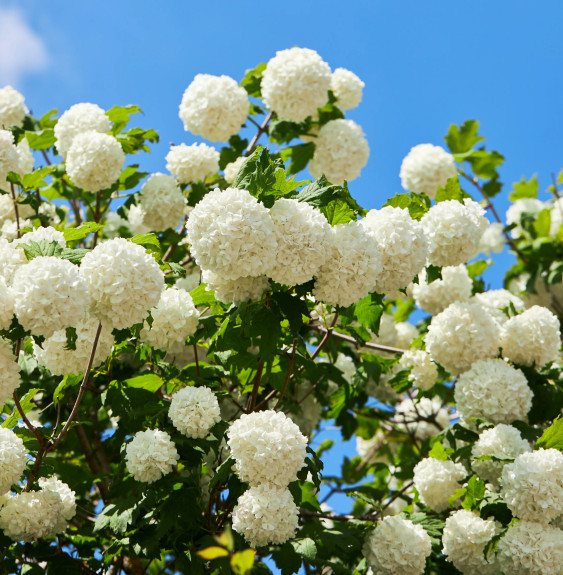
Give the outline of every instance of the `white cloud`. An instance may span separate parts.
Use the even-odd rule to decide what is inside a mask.
[[[49,64],[48,52],[42,39],[28,24],[23,13],[16,8],[0,8],[0,87],[6,84],[18,85],[24,75],[44,70]]]

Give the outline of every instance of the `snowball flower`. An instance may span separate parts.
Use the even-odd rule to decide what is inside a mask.
[[[291,199],[282,198],[277,200],[270,210],[270,215],[273,221],[278,248],[274,263],[269,275],[276,282],[288,285],[295,285],[304,283],[313,279],[327,259],[332,245],[332,229],[325,216],[317,209],[307,203]]]
[[[343,68],[336,68],[332,74],[330,88],[334,95],[337,101],[336,103],[339,108],[344,111],[357,107],[362,99],[362,94],[365,84],[355,73]]]
[[[422,390],[429,390],[434,384],[438,376],[438,371],[436,366],[432,361],[430,356],[425,350],[407,350],[401,357],[397,365],[397,371],[410,369],[409,380],[417,387]]]
[[[169,228],[176,229],[180,223],[186,212],[186,202],[182,191],[173,177],[160,173],[154,173],[141,187],[139,206],[142,212],[142,219],[143,223],[148,229],[156,231],[163,231]]]
[[[417,439],[422,441],[438,434],[449,425],[449,418],[447,410],[442,407],[442,403],[439,397],[435,397],[431,399],[422,396],[419,400],[415,401],[409,398],[405,399],[398,404],[396,408],[395,421],[408,433],[413,433]],[[420,418],[426,418],[433,419],[433,421],[427,421]]]
[[[469,370],[461,374],[455,386],[454,395],[457,411],[462,419],[466,421],[473,417],[485,419],[494,423],[510,423],[516,420],[526,420],[531,407],[533,394],[522,371],[511,366],[501,359],[487,359],[475,361]]]
[[[413,278],[417,274],[423,269],[427,254],[427,241],[420,223],[410,217],[408,210],[387,206],[379,210],[370,210],[361,222],[368,232],[373,234],[377,240],[378,247],[382,255],[382,269],[376,281],[376,290],[380,293],[388,293],[407,286]]]
[[[12,292],[8,287],[4,278],[0,275],[0,330],[9,329],[14,315],[14,300]]]
[[[275,257],[277,246],[274,224],[267,209],[245,190],[229,188],[223,191],[217,188],[205,196],[195,207],[190,215],[187,237],[191,246],[191,252],[198,264],[204,269],[215,273],[225,280],[234,280],[241,277],[266,275]]]
[[[530,366],[534,365],[539,369],[549,362],[558,361],[561,335],[559,321],[555,315],[545,307],[534,306],[520,314],[511,318],[504,324],[500,341],[504,357],[516,363]]]
[[[491,290],[474,295],[474,301],[483,307],[500,326],[504,325],[509,318],[503,310],[507,308],[511,313],[511,303],[518,313],[525,310],[525,305],[521,298],[514,295],[507,290],[503,289],[498,290]]]
[[[429,243],[428,261],[432,264],[439,266],[454,266],[466,262],[477,255],[481,237],[489,223],[484,216],[484,210],[478,203],[466,198],[463,204],[455,200],[444,201],[432,206],[428,212],[424,215],[421,221],[424,231]]]
[[[183,434],[191,438],[205,438],[216,423],[221,420],[219,404],[215,395],[208,387],[185,387],[173,394],[169,410],[169,416],[174,426]]]
[[[17,357],[12,352],[11,344],[0,337],[0,406],[4,405],[8,399],[11,399],[14,391],[19,385],[20,379],[20,368],[17,361]],[[0,298],[3,296],[0,292]]]
[[[232,526],[235,531],[243,536],[250,545],[255,548],[270,544],[282,544],[293,537],[298,526],[298,510],[290,491],[285,487],[281,487],[274,485],[262,484],[251,487],[240,497],[232,513]]]
[[[32,172],[34,167],[35,161],[34,157],[30,149],[28,141],[24,138],[17,144],[16,149],[18,156],[18,166],[17,173],[21,176]]]
[[[461,303],[457,302],[452,304],[442,312],[432,318],[426,338],[426,348],[434,361],[440,364],[453,375],[457,375],[469,369],[476,358],[491,358],[498,354],[499,340],[499,329],[496,323],[481,306],[475,303]]]
[[[488,225],[480,239],[479,246],[479,252],[484,254],[490,257],[492,252],[497,253],[501,253],[504,247],[505,241],[503,233],[503,224],[494,222]]]
[[[124,329],[144,320],[150,308],[155,306],[160,299],[164,283],[164,275],[154,258],[142,246],[130,242],[122,238],[116,238],[102,243],[84,256],[80,268],[80,275],[87,286],[92,302],[92,312],[103,323],[118,329]]]
[[[226,304],[232,304],[239,305],[244,302],[255,301],[259,301],[270,286],[269,281],[265,275],[256,277],[250,276],[240,278],[232,280],[225,280],[215,273],[203,269],[202,276],[202,281],[207,284],[206,291],[214,291],[216,300]]]
[[[5,281],[7,285],[11,285],[15,271],[21,266],[27,264],[27,259],[23,249],[15,249],[14,245],[6,239],[0,238],[0,275]],[[1,199],[6,196],[0,196]]]
[[[21,438],[16,435],[12,430],[5,428],[0,428],[0,493],[4,493],[10,490],[11,486],[19,482],[27,463],[27,453]]]
[[[511,238],[516,238],[523,234],[524,230],[521,224],[523,215],[528,214],[535,216],[546,207],[544,203],[535,198],[523,198],[515,201],[508,209],[506,213],[506,222],[507,226],[516,225],[510,232]]]
[[[303,122],[307,117],[315,115],[318,109],[327,103],[332,76],[330,68],[322,59],[316,51],[305,48],[294,47],[289,49],[278,51],[275,56],[269,61],[263,73],[261,83],[261,90],[262,98],[267,108],[274,111],[280,118],[294,122]]]
[[[224,178],[227,183],[233,184],[235,180],[242,165],[247,158],[243,156],[241,156],[234,161],[227,164],[224,169]]]
[[[412,343],[414,339],[419,336],[419,332],[415,326],[408,322],[399,322],[395,324],[396,336],[394,346],[400,349],[408,349]]]
[[[232,136],[237,133],[245,121],[249,110],[249,101],[245,89],[239,86],[234,79],[224,75],[220,76],[214,76],[207,74],[198,74],[184,92],[179,109],[179,117],[183,121],[185,130],[213,141],[225,142]]]
[[[14,240],[12,245],[16,246],[19,244],[25,244],[31,241],[38,243],[44,240],[48,243],[56,242],[63,248],[67,246],[67,244],[63,233],[57,230],[53,226],[43,227],[42,226],[30,232],[23,234],[22,237]]]
[[[167,432],[157,429],[148,429],[148,430],[137,432],[131,441],[126,445],[126,454],[125,458],[128,471],[138,481],[150,483],[159,479],[163,476],[171,472],[174,465],[176,465],[180,457],[177,451],[174,443]]]
[[[313,157],[309,164],[309,171],[317,180],[324,174],[328,180],[336,184],[341,184],[345,180],[350,181],[359,177],[362,169],[367,163],[369,156],[369,147],[362,128],[352,120],[336,119],[328,122],[321,128],[315,141],[315,149]]]
[[[7,85],[0,89],[0,128],[8,128],[12,126],[21,126],[26,114],[25,100],[24,96],[10,85]]]
[[[254,486],[264,482],[284,487],[296,478],[297,472],[304,466],[305,462],[307,439],[300,431],[297,425],[283,413],[269,410],[242,415],[239,419],[232,424],[228,432],[228,444],[235,462],[235,466],[237,473],[242,480]]]
[[[55,528],[54,534],[56,533],[63,532],[67,526],[67,522],[71,520],[76,514],[76,496],[75,492],[71,490],[69,486],[54,476],[47,478],[40,478],[38,481],[40,488],[45,491],[50,491],[58,495],[61,501],[61,509],[58,524]]]
[[[560,198],[555,201],[553,206],[550,211],[550,236],[555,237],[558,233],[563,223],[563,198]]]
[[[378,574],[387,575],[420,575],[424,572],[427,558],[431,552],[431,539],[422,526],[399,516],[391,516],[384,519],[378,525],[367,537],[362,548],[362,552],[368,563]]]
[[[69,261],[50,256],[41,256],[33,259],[26,265],[19,267],[14,276],[12,288],[15,303],[14,308],[15,314],[24,329],[29,330],[34,334],[49,337],[56,331],[74,325],[78,318],[82,318],[88,309],[89,301],[87,288],[80,276],[78,267],[74,265]]]
[[[555,449],[540,449],[537,451],[520,454],[513,463],[506,464],[501,474],[502,494],[503,498],[515,516],[523,520],[547,523],[563,514],[563,453]]]
[[[65,159],[76,136],[85,132],[92,131],[99,133],[106,133],[110,131],[111,127],[110,121],[104,110],[95,104],[89,103],[80,103],[72,106],[62,114],[54,128],[54,132],[57,139],[56,147],[59,154]]]
[[[494,520],[484,520],[474,513],[464,509],[460,509],[447,518],[442,538],[443,547],[442,551],[446,557],[463,575],[472,575],[478,573],[482,575],[497,575],[499,569],[496,564],[494,552],[491,552],[487,558],[484,557],[484,547],[494,536],[496,532]]]
[[[219,152],[214,148],[203,143],[189,145],[181,144],[177,146],[171,146],[170,151],[166,157],[167,164],[166,167],[172,175],[177,176],[179,183],[189,183],[201,181],[217,172],[219,168]]]
[[[466,477],[467,473],[462,464],[453,462],[449,460],[440,460],[428,457],[419,462],[414,469],[414,485],[419,492],[421,501],[433,511],[440,512],[450,507],[448,500],[456,490],[461,488],[460,481]],[[459,505],[456,500],[455,505]]]
[[[339,305],[345,307],[357,302],[375,289],[375,285],[381,269],[381,255],[374,237],[366,232],[365,228],[358,222],[351,222],[333,227],[333,248],[326,264],[322,266],[317,276],[313,293],[316,299],[331,305]]]
[[[18,172],[19,164],[19,158],[12,133],[6,130],[0,129],[0,188],[8,192],[10,185],[5,181],[9,171]]]

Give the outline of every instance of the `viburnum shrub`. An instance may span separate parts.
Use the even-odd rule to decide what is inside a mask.
[[[505,224],[492,202],[502,189],[498,171],[504,156],[485,148],[475,120],[449,127],[445,147],[415,144],[396,172],[406,190],[369,212],[354,200],[348,185],[368,162],[369,148],[362,128],[343,114],[360,103],[364,84],[353,72],[340,68],[333,72],[315,51],[295,47],[248,71],[240,83],[226,76],[196,75],[181,99],[179,115],[187,131],[211,141],[173,146],[162,160],[170,174],[142,172],[137,160],[159,137],[156,131],[129,126],[138,106],[102,108],[79,102],[58,117],[55,109],[38,119],[27,113],[23,96],[9,86],[0,90],[0,518],[1,574],[268,574],[430,574],[559,575],[563,564],[563,391],[560,321],[563,317],[563,174],[540,196],[537,178],[514,183]],[[505,246],[515,258],[502,290],[486,290],[482,275]],[[357,455],[347,452],[339,472],[327,474],[322,462],[336,466],[337,441],[317,438],[328,427],[357,442]],[[303,180],[305,167],[318,179]]]

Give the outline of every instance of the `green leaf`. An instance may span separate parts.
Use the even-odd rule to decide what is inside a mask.
[[[485,260],[479,260],[466,266],[467,271],[470,278],[473,279],[483,274],[486,269],[493,264]]]
[[[223,547],[215,546],[211,546],[196,552],[200,557],[206,561],[211,561],[220,557],[225,557],[229,556],[229,551]]]
[[[246,575],[250,574],[254,564],[256,553],[253,549],[244,549],[246,550],[235,552],[231,558],[230,563],[231,567],[236,575]]]
[[[337,225],[344,224],[357,219],[357,217],[353,209],[344,200],[336,199],[328,204],[328,205],[321,208],[321,212],[324,214],[328,221],[333,227]]]
[[[496,196],[502,189],[502,184],[497,178],[493,178],[482,185],[482,189],[485,195],[489,198]]]
[[[431,264],[426,267],[426,279],[427,285],[437,280],[442,280],[442,268],[438,266],[432,265]]]
[[[73,387],[77,387],[80,385],[82,378],[79,374],[66,374],[56,388],[53,394],[53,400],[56,406],[62,397],[63,397],[66,390]],[[86,366],[83,367],[86,368]]]
[[[58,113],[58,109],[52,109],[46,113],[40,118],[39,123],[42,128],[54,128],[58,121],[58,119],[52,117]]]
[[[303,538],[305,539],[294,540],[291,542],[295,551],[306,560],[309,562],[313,562],[316,559],[317,551],[316,545],[314,540],[310,538]]]
[[[20,400],[20,404],[23,411],[26,414],[36,407],[32,402],[33,397],[41,390],[39,388],[35,388],[29,390]],[[10,429],[14,427],[18,422],[20,418],[20,413],[15,406],[12,414],[6,419],[2,422],[2,427]]]
[[[288,148],[282,153],[283,160],[290,159],[291,161],[288,168],[288,174],[295,174],[305,169],[314,154],[315,148],[315,144],[311,142],[303,144],[299,144]]]
[[[367,328],[377,336],[379,333],[380,320],[383,312],[381,296],[374,294],[370,294],[355,304],[354,314],[358,322],[363,326]]]
[[[80,265],[81,261],[86,254],[92,250],[85,249],[77,249],[65,248],[56,256],[61,259],[65,259],[76,265]]]
[[[558,417],[551,426],[547,428],[536,442],[536,448],[550,449],[551,448],[563,451],[563,418]]]
[[[161,377],[156,374],[152,373],[147,373],[124,381],[123,384],[128,387],[144,389],[153,393],[155,393],[162,386],[164,382]]]
[[[138,234],[129,239],[133,243],[141,245],[148,250],[156,253],[160,253],[160,243],[156,235],[148,233],[150,234]]]
[[[78,337],[76,330],[76,328],[72,327],[65,328],[66,336],[66,343],[64,349],[74,351],[76,350],[76,341]]]
[[[471,150],[479,142],[486,139],[478,134],[479,122],[472,120],[467,120],[459,127],[451,123],[448,133],[444,138],[452,154],[463,154]]]
[[[272,196],[268,205],[265,201],[266,208],[271,206],[275,200],[276,194],[272,194],[276,181],[276,171],[279,169],[284,169],[283,162],[278,158],[274,159],[267,149],[259,147],[247,158],[240,168],[233,186],[237,188],[248,190],[253,196],[262,201],[266,198],[262,196]]]
[[[465,497],[462,503],[462,507],[469,510],[478,509],[480,503],[484,497],[486,489],[485,481],[479,479],[474,474],[469,480],[466,487]]]
[[[227,481],[232,472],[235,463],[233,458],[229,457],[219,466],[210,481],[210,489],[218,485],[224,485]]]
[[[409,210],[409,215],[416,220],[420,220],[430,208],[431,204],[431,200],[425,195],[416,194],[412,192],[411,193],[397,194],[392,198],[388,199],[384,206],[389,206],[401,208]]]
[[[266,67],[266,63],[261,63],[253,69],[250,69],[245,72],[245,76],[241,81],[241,86],[245,88],[249,96],[260,98],[261,96],[260,86],[263,72]]]
[[[47,182],[43,179],[54,172],[54,166],[45,166],[47,167],[42,167],[30,173],[23,176],[22,185],[25,191],[28,191],[36,189],[42,186],[47,185]]]
[[[436,203],[438,203],[449,200],[455,200],[463,203],[464,198],[469,198],[470,196],[463,191],[460,186],[458,176],[453,176],[455,177],[448,178],[445,189],[440,187],[439,186],[436,195]]]
[[[98,516],[94,524],[94,534],[108,526],[116,533],[124,533],[132,520],[133,513],[138,502],[137,497],[128,497],[130,498],[120,500],[117,504],[111,503],[107,505]]]
[[[25,243],[21,243],[16,247],[23,249],[28,260],[30,261],[36,257],[47,256],[53,256],[58,257],[63,251],[63,249],[57,241],[49,241],[44,239],[37,242],[30,240]]]
[[[496,168],[500,166],[504,161],[504,157],[499,152],[493,151],[489,152],[484,149],[481,149],[474,152],[466,158],[470,163],[473,171],[475,175],[481,178],[488,179],[492,178],[497,179],[498,175]]]
[[[106,115],[113,124],[111,132],[114,136],[119,133],[126,127],[130,120],[130,116],[137,113],[142,113],[142,111],[137,105],[129,105],[123,107],[119,106],[115,106],[106,112]]]
[[[210,306],[216,303],[213,291],[206,291],[206,284],[200,284],[199,286],[193,289],[190,293],[195,306],[200,306],[205,307]]]
[[[66,241],[68,242],[81,240],[87,237],[90,233],[94,233],[101,230],[104,226],[101,224],[93,222],[84,222],[80,227],[76,228],[67,228],[63,230],[63,234]]]
[[[28,142],[31,149],[38,150],[45,150],[50,148],[56,143],[56,139],[53,129],[48,128],[35,132],[26,132],[26,138]]]
[[[512,203],[519,199],[530,198],[537,198],[539,187],[539,185],[536,174],[531,179],[527,181],[523,176],[520,182],[513,183],[513,189],[514,191],[509,194],[509,198]]]
[[[428,454],[428,456],[438,460],[445,461],[448,459],[448,452],[444,446],[437,440],[432,447],[432,448]],[[452,451],[454,450],[449,450]]]
[[[551,214],[550,209],[545,208],[538,213],[536,218],[533,224],[534,229],[538,237],[550,237],[551,218]]]

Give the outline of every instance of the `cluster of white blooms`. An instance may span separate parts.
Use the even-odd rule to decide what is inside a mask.
[[[509,234],[514,238],[519,237],[524,231],[522,227],[522,217],[525,213],[533,215],[536,215],[545,208],[544,203],[535,198],[523,198],[515,201],[508,209],[506,213],[506,225],[509,226],[516,224]]]
[[[320,211],[307,203],[283,198],[278,200],[270,210],[270,215],[273,221],[278,248],[274,263],[268,275],[276,282],[289,285],[301,284],[311,280],[315,276],[330,254],[332,243],[332,234],[331,227],[326,218]]]
[[[113,136],[93,131],[87,131],[77,135],[73,140],[66,159],[66,166],[67,172],[72,181],[79,187],[90,192],[97,192],[109,188],[119,177],[125,161],[125,155],[119,142]]]
[[[12,86],[8,85],[0,89],[0,128],[7,128],[13,126],[21,126],[22,123],[26,114],[25,100],[23,95],[16,90]]]
[[[504,356],[515,363],[531,366],[535,364],[537,368],[543,367],[546,363],[557,360],[559,356],[560,339],[561,335],[559,321],[555,315],[546,308],[538,306],[534,306],[520,314],[511,318],[504,324],[501,335],[500,344]]]
[[[237,133],[245,121],[249,110],[249,103],[247,94],[244,88],[240,87],[235,80],[225,75],[217,76],[206,74],[198,74],[184,92],[179,109],[179,117],[183,121],[185,130],[213,141],[225,142],[233,135]]]
[[[39,364],[43,365],[55,375],[78,374],[86,370],[92,350],[93,343],[98,327],[98,319],[87,317],[75,323],[77,338],[75,342],[75,350],[66,349],[67,339],[65,330],[56,331],[39,346],[34,341],[33,346],[33,354]],[[114,342],[110,327],[102,327],[98,341],[92,367],[96,367],[108,358]]]
[[[468,261],[478,253],[480,239],[488,224],[487,220],[484,216],[484,210],[478,203],[466,198],[463,204],[455,200],[449,200],[441,202],[431,207],[421,220],[425,234],[429,242],[429,248],[428,259],[430,263],[440,266],[454,266]]]
[[[505,239],[503,233],[503,224],[495,222],[488,225],[480,239],[479,248],[479,252],[484,254],[490,257],[491,253],[501,253],[504,247]]]
[[[447,152],[442,147],[429,144],[420,144],[410,149],[409,153],[403,160],[400,171],[401,183],[404,189],[420,194],[424,193],[431,198],[435,198],[438,187],[444,188],[448,179],[457,175],[457,171],[453,156]]]
[[[9,329],[14,315],[14,300],[12,292],[3,277],[0,276],[0,329],[2,330]]]
[[[296,122],[301,122],[317,113],[317,109],[325,105],[328,100],[328,91],[331,87],[332,74],[329,66],[322,59],[316,51],[305,48],[294,47],[289,49],[278,51],[275,56],[269,61],[263,73],[261,83],[261,92],[262,98],[267,108],[274,111],[280,118]]]
[[[402,400],[396,407],[395,420],[400,428],[405,429],[407,433],[413,433],[417,439],[421,441],[438,434],[449,425],[449,418],[447,410],[443,408],[439,397],[434,397],[431,399],[423,397],[415,401],[409,398]]]
[[[173,467],[178,461],[180,457],[172,440],[167,432],[157,429],[148,429],[148,430],[137,432],[131,441],[126,445],[126,454],[125,458],[128,471],[137,481],[146,482],[152,482],[171,472]]]
[[[247,158],[244,156],[240,156],[240,157],[226,165],[224,169],[224,178],[227,183],[233,184],[240,169],[242,165]]]
[[[24,138],[17,144],[16,149],[18,156],[18,168],[17,172],[22,176],[29,173],[33,171],[35,160],[30,148],[28,141]]]
[[[331,305],[340,305],[345,307],[357,302],[374,290],[375,284],[381,269],[381,255],[374,237],[366,232],[365,228],[358,222],[353,221],[346,224],[336,226],[332,228],[333,236],[333,245],[332,252],[326,264],[322,266],[317,276],[313,293],[317,299]]]
[[[27,455],[22,439],[17,436],[12,430],[0,427],[0,493],[4,494],[10,489],[12,484],[19,482],[28,460]]]
[[[455,463],[449,460],[444,461],[432,458],[426,458],[419,462],[414,469],[414,484],[420,495],[421,501],[431,509],[436,512],[440,512],[450,507],[448,499],[461,487],[459,482],[465,478],[467,474],[465,469],[461,463]],[[458,504],[457,500],[454,505]]]
[[[399,516],[387,517],[369,534],[364,543],[362,551],[368,563],[379,575],[420,575],[424,572],[427,558],[431,552],[431,539],[422,526]]]
[[[319,178],[324,174],[329,181],[340,185],[344,180],[350,181],[359,177],[362,169],[367,163],[369,156],[369,147],[362,128],[352,120],[336,119],[328,122],[321,128],[315,141],[315,149],[313,157],[309,164],[309,170],[314,178]]]
[[[472,575],[476,573],[483,575],[496,575],[498,570],[493,552],[485,559],[484,554],[484,547],[494,536],[496,532],[494,521],[481,519],[478,515],[464,508],[453,513],[447,518],[442,536],[443,552],[447,559],[464,575]]]
[[[49,256],[41,256],[35,258],[25,265],[18,268],[14,276],[12,288],[15,303],[14,310],[17,317],[22,326],[36,335],[42,335],[49,338],[55,331],[74,325],[77,319],[83,317],[87,311],[89,303],[88,291],[85,284],[81,279],[78,268],[69,261]]]
[[[471,453],[473,460],[471,466],[479,477],[497,486],[505,463],[502,461],[484,460],[478,461],[477,459],[482,456],[493,456],[499,459],[512,459],[523,453],[531,451],[531,448],[528,442],[522,438],[520,432],[515,428],[509,425],[503,424],[499,424],[492,428],[486,429],[479,435],[479,439],[474,443]]]
[[[506,575],[560,575],[563,562],[563,530],[549,525],[527,521],[521,521],[509,527],[506,533],[500,540],[497,547],[498,553],[497,557],[501,572]]]
[[[269,410],[242,415],[239,419],[232,424],[228,432],[228,444],[235,462],[236,471],[240,478],[251,485],[257,485],[261,483],[268,483],[284,487],[294,480],[298,471],[303,467],[306,454],[307,439],[300,431],[297,425],[283,413]]]
[[[563,202],[561,197],[554,202],[553,206],[550,211],[550,216],[551,220],[550,225],[550,234],[553,238],[557,235],[563,223]]]
[[[290,491],[285,487],[279,487],[274,485],[262,484],[250,488],[239,498],[232,514],[232,527],[238,533],[242,534],[252,547],[259,547],[269,544],[281,544],[293,537],[298,525],[298,510]]]
[[[202,281],[207,284],[206,290],[210,291],[214,291],[216,300],[227,304],[234,303],[236,306],[243,302],[252,301],[259,301],[268,289],[270,284],[267,277],[263,275],[257,277],[249,276],[236,279],[226,280],[221,278],[218,274],[205,270],[202,273]]]
[[[151,309],[152,325],[145,325],[140,335],[141,339],[153,347],[173,353],[181,351],[185,344],[185,340],[195,333],[198,325],[200,312],[196,309],[190,294],[184,290],[173,287],[163,291],[157,305]]]
[[[506,464],[502,471],[501,480],[503,498],[515,516],[523,520],[547,523],[563,514],[563,453],[555,449],[539,449],[538,451],[521,453],[513,463]]]
[[[61,508],[61,512],[58,518],[58,524],[55,528],[55,533],[63,532],[67,526],[67,521],[70,521],[76,515],[76,499],[75,492],[71,490],[69,486],[54,476],[47,478],[40,478],[38,481],[40,488],[45,491],[50,491],[57,494],[60,497],[62,506]]]
[[[17,172],[19,165],[19,158],[12,133],[6,130],[0,129],[0,189],[7,189],[6,179],[8,172],[12,171]]]
[[[408,349],[415,338],[419,337],[419,333],[416,327],[412,324],[408,322],[399,322],[395,325],[396,337],[395,341],[393,345],[400,349]]]
[[[362,99],[362,95],[365,84],[356,74],[344,68],[336,68],[332,74],[330,88],[336,98],[338,107],[344,111],[357,107],[360,103]]]
[[[489,312],[489,313],[498,324],[502,326],[509,318],[503,310],[507,308],[510,312],[511,303],[517,312],[521,312],[525,310],[525,305],[521,298],[504,289],[490,290],[485,292],[476,294],[474,297],[476,302]]]
[[[420,223],[412,219],[407,209],[396,208],[388,206],[378,210],[370,210],[361,223],[371,233],[375,236],[382,258],[382,268],[376,282],[376,290],[380,293],[388,293],[407,286],[413,278],[417,274],[423,269],[427,254],[427,241]]]
[[[418,307],[431,314],[435,315],[441,312],[454,302],[461,302],[469,300],[471,296],[473,283],[464,264],[456,266],[449,266],[442,268],[441,273],[442,277],[427,284],[427,277],[425,268],[418,275],[418,284],[412,284],[411,288],[413,297]]]
[[[5,280],[8,285],[11,285],[15,272],[20,266],[24,265],[28,262],[23,249],[15,249],[14,245],[6,239],[0,238],[0,276]],[[6,196],[0,196],[1,199]]]
[[[148,229],[156,231],[163,231],[169,228],[173,229],[177,228],[186,212],[186,202],[182,191],[179,187],[175,179],[171,176],[160,173],[155,173],[144,183],[141,189],[139,207],[142,211],[143,217],[143,223]]]
[[[142,246],[130,242],[122,238],[116,238],[102,243],[84,256],[80,268],[80,275],[86,284],[91,298],[93,314],[106,325],[121,329],[143,321],[147,315],[149,309],[155,306],[159,301],[164,284],[164,275],[156,261]]]
[[[222,191],[217,188],[205,196],[196,206],[190,214],[187,237],[191,246],[191,252],[200,267],[218,274],[222,280],[236,279],[248,276],[258,276],[267,274],[277,247],[274,225],[267,209],[245,190],[230,188]]]
[[[436,365],[432,361],[430,356],[426,351],[420,350],[407,350],[401,357],[396,367],[397,371],[410,369],[409,380],[417,387],[422,390],[427,390],[431,388],[437,380],[438,372]]]
[[[468,371],[461,374],[455,386],[454,395],[457,412],[464,421],[469,422],[471,417],[483,418],[494,423],[510,423],[516,420],[526,420],[531,407],[533,394],[522,371],[511,366],[502,359],[485,359],[474,362]]]
[[[1,338],[0,339],[0,405],[4,405],[7,400],[11,398],[14,391],[18,386],[20,381],[20,368],[17,361],[17,357],[12,352],[11,344],[7,341]],[[1,292],[0,297],[2,297]]]
[[[426,337],[426,348],[433,360],[440,364],[453,375],[457,375],[469,369],[476,358],[492,358],[498,354],[499,340],[499,327],[486,311],[478,303],[456,302],[447,307],[444,311],[433,317],[428,329],[428,333]]]
[[[169,416],[174,426],[183,434],[191,438],[203,438],[207,436],[210,430],[217,422],[221,420],[219,404],[215,395],[208,387],[185,387],[173,394],[169,410]]]
[[[219,152],[214,148],[203,143],[189,145],[183,144],[175,146],[171,146],[170,151],[166,157],[167,164],[166,167],[172,175],[177,176],[179,183],[189,183],[201,181],[217,172],[219,168]]]
[[[54,128],[54,132],[57,139],[56,147],[59,154],[65,159],[75,137],[82,133],[89,131],[93,131],[99,133],[106,133],[110,131],[111,126],[110,121],[104,110],[95,104],[89,103],[80,103],[72,106],[62,114]]]
[[[63,233],[51,226],[45,227],[41,226],[30,232],[23,234],[22,237],[14,240],[12,245],[16,246],[19,244],[29,243],[30,241],[39,242],[43,240],[47,241],[48,243],[55,242],[59,244],[63,248],[67,246]]]

